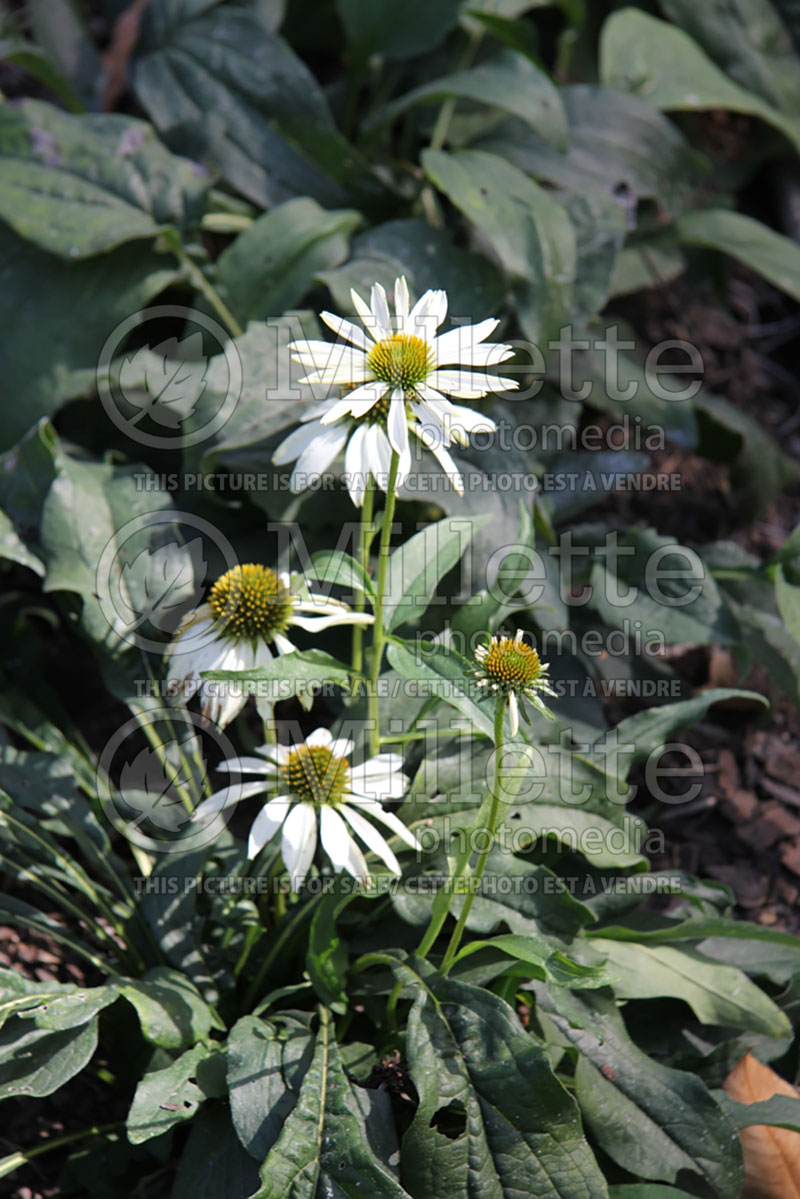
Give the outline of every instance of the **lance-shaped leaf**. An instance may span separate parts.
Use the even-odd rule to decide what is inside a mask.
[[[489,522],[489,516],[468,519],[446,518],[425,528],[396,549],[389,559],[386,582],[386,601],[384,607],[384,619],[388,632],[422,615],[431,602],[438,583],[461,559],[474,535]]]
[[[327,1010],[322,1007],[314,1055],[301,1086],[296,1106],[284,1123],[283,1130],[262,1166],[262,1187],[252,1199],[325,1199],[329,1196],[368,1197],[372,1199],[407,1199],[407,1193],[373,1151],[353,1085],[346,1076]]]
[[[546,1196],[556,1199],[605,1199],[608,1190],[584,1137],[575,1103],[553,1073],[546,1051],[525,1032],[513,1010],[502,999],[477,987],[442,978],[427,962],[390,959],[398,981],[413,987],[417,995],[409,1020],[407,1042],[411,1075],[420,1097],[419,1109],[403,1140],[401,1165],[403,1182],[414,1197],[484,1195],[499,1199],[517,1199],[519,1195]]]
[[[546,1038],[562,1046],[575,1048],[580,1052],[576,1068],[577,1096],[582,1112],[601,1146],[618,1164],[639,1178],[674,1182],[684,1170],[700,1176],[721,1199],[739,1199],[743,1180],[742,1156],[733,1125],[699,1077],[658,1064],[638,1048],[629,1037],[614,999],[598,992],[571,992],[561,989],[545,990],[542,984],[534,983],[538,1014],[545,1027]]]
[[[717,250],[733,257],[761,275],[796,301],[800,301],[800,248],[795,241],[771,229],[760,221],[741,213],[716,208],[684,214],[677,222],[675,228],[679,241],[687,245],[697,245]]]

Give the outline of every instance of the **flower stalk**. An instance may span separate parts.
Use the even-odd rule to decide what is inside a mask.
[[[369,753],[374,756],[380,751],[380,734],[378,684],[382,664],[385,641],[384,616],[386,584],[388,568],[389,550],[396,499],[397,481],[400,457],[397,451],[393,451],[390,468],[379,548],[378,569],[371,654],[368,699],[369,727]]]

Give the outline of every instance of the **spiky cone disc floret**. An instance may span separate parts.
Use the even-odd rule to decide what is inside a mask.
[[[370,475],[386,491],[393,451],[399,455],[397,486],[402,486],[411,469],[410,435],[433,453],[454,488],[463,494],[463,477],[449,451],[451,444],[467,444],[470,433],[495,431],[495,421],[447,398],[470,399],[517,388],[516,381],[487,371],[513,354],[510,346],[485,341],[500,324],[494,318],[436,335],[447,314],[447,293],[430,289],[411,307],[406,279],[395,280],[393,316],[383,286],[373,284],[369,306],[354,289],[350,296],[364,328],[327,311],[320,318],[347,344],[300,340],[290,346],[296,360],[312,370],[300,382],[335,388],[339,393],[308,410],[300,427],[292,432],[276,450],[273,461],[279,465],[295,461],[290,488],[300,492],[329,467],[344,449],[345,480],[353,503],[361,507]]]
[[[541,700],[539,692],[555,697],[557,693],[552,689],[548,675],[548,664],[541,662],[537,651],[525,642],[523,631],[517,628],[514,638],[501,634],[494,635],[488,643],[477,647],[473,655],[479,668],[474,672],[478,686],[505,700],[508,708],[511,734],[516,737],[519,729],[520,700],[530,702],[537,711],[551,720],[556,718]]]
[[[219,769],[230,773],[259,775],[257,780],[229,785],[205,800],[195,811],[194,820],[206,820],[243,798],[264,793],[274,793],[255,818],[249,834],[248,855],[253,859],[280,830],[282,856],[294,890],[298,889],[308,874],[319,842],[335,871],[345,871],[362,882],[370,873],[356,837],[396,875],[401,874],[397,857],[373,821],[380,823],[412,849],[421,848],[413,834],[393,812],[383,809],[381,800],[402,798],[409,782],[402,770],[402,757],[392,753],[380,754],[355,767],[351,763],[353,741],[333,738],[327,729],[318,729],[299,744],[289,746],[265,745],[256,750],[259,755],[232,759],[220,764]]]
[[[273,656],[293,653],[296,647],[286,634],[293,626],[314,634],[335,626],[373,623],[372,615],[352,612],[346,604],[326,596],[312,593],[304,577],[276,571],[261,564],[247,563],[233,567],[216,580],[204,601],[184,618],[167,652],[167,683],[179,686],[188,700],[199,695],[202,713],[221,727],[225,727],[243,708],[248,698],[244,686],[210,682],[202,678],[203,671],[253,671],[271,661]]]

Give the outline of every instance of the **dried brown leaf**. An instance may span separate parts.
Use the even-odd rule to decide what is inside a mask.
[[[746,1181],[741,1199],[800,1199],[800,1133],[768,1125],[751,1125],[740,1132],[744,1160]],[[725,1091],[732,1099],[745,1104],[757,1103],[778,1095],[794,1098],[799,1098],[798,1090],[748,1052],[729,1074],[723,1085]]]

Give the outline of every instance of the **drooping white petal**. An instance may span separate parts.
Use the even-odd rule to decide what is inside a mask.
[[[408,425],[404,393],[400,389],[392,393],[387,420],[387,434],[390,445],[400,455],[399,472],[405,477],[410,469],[410,453],[408,433]]]
[[[347,444],[345,455],[345,473],[347,481],[347,487],[352,501],[356,507],[360,508],[363,504],[370,471],[363,461],[363,444],[368,426],[362,424],[358,426]]]
[[[192,814],[192,820],[198,822],[203,821],[215,815],[227,807],[239,801],[264,792],[266,784],[262,781],[254,780],[244,783],[239,783],[227,786],[214,793],[198,805]]]
[[[313,805],[306,803],[295,803],[284,821],[281,842],[281,851],[284,863],[290,876],[292,890],[298,890],[300,881],[306,877],[315,853],[317,841],[317,829],[316,810]]]
[[[290,479],[290,488],[294,493],[308,486],[311,477],[315,477],[323,473],[335,459],[343,447],[347,439],[347,428],[327,428],[321,427],[317,435],[298,458]]]
[[[281,827],[290,809],[292,802],[289,796],[277,796],[269,801],[261,810],[256,817],[251,827],[248,842],[248,859],[254,858]]]
[[[340,810],[341,814],[357,835],[361,838],[368,848],[382,860],[393,873],[399,875],[401,872],[398,860],[380,832],[354,808],[342,803]]]
[[[386,811],[375,799],[356,796],[346,796],[346,802],[366,811],[371,817],[382,822],[388,827],[410,847],[418,850],[421,848],[414,835],[394,813]]]
[[[510,723],[510,730],[512,737],[517,735],[519,728],[519,714],[518,703],[516,693],[512,690],[508,696],[508,707]]]
[[[334,333],[345,338],[366,352],[370,352],[374,345],[361,329],[352,322],[330,312],[324,311],[320,314],[322,320]]]
[[[424,442],[425,446],[434,456],[444,472],[454,490],[461,496],[464,492],[464,478],[456,463],[445,444],[435,439],[431,439]]]
[[[354,390],[331,405],[330,410],[320,419],[323,425],[333,424],[344,416],[350,414],[357,418],[366,415],[376,403],[380,401],[386,393],[387,385],[379,381],[371,381]]]
[[[274,464],[281,465],[294,460],[309,446],[322,430],[322,426],[318,420],[306,424],[302,424],[297,428],[278,446],[273,454],[272,460]]]
[[[368,425],[364,441],[364,451],[371,472],[377,484],[382,490],[387,491],[391,462],[391,448],[386,433],[379,424]]]
[[[296,652],[296,648],[292,642],[284,635],[276,632],[273,636],[273,643],[278,651],[279,655],[284,655]],[[291,623],[295,623],[293,620]]]
[[[357,879],[367,878],[368,872],[363,854],[353,839],[342,817],[330,805],[323,805],[320,811],[320,835],[323,848],[330,859],[335,871],[345,871]]]
[[[244,707],[248,698],[243,679],[241,683],[221,683],[206,679],[200,689],[201,711],[221,728],[226,727],[239,713]],[[208,671],[214,670],[243,671],[250,669],[252,662],[252,647],[246,642],[222,643],[222,653],[214,663],[205,663],[201,669]],[[220,687],[225,688],[220,695]]]
[[[517,389],[518,385],[516,380],[483,373],[454,370],[436,370],[429,375],[427,381],[431,386],[448,394],[467,399],[475,399],[491,393]]]

